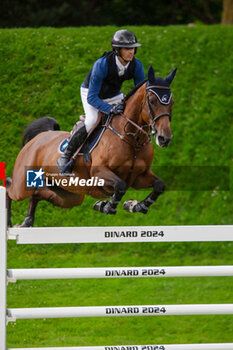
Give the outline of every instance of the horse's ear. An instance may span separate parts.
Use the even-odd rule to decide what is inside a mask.
[[[165,79],[166,82],[170,85],[172,82],[176,74],[177,68],[175,68],[172,73],[169,74]]]
[[[151,83],[153,83],[155,79],[153,67],[151,65],[148,70],[148,75],[147,73],[148,81]]]

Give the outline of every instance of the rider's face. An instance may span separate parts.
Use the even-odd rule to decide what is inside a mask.
[[[121,55],[124,59],[124,60],[128,61],[132,61],[134,57],[135,52],[135,48],[122,48],[120,49]]]

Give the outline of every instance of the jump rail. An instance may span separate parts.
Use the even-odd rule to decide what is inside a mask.
[[[44,348],[42,349],[45,350],[232,350],[233,348],[233,343],[225,343],[219,344],[214,343],[210,344],[177,344],[169,345],[171,344],[157,345],[131,345],[109,346],[103,346],[83,347],[52,347]],[[7,350],[41,350],[42,348],[10,348]]]
[[[129,227],[125,226],[119,227],[114,226],[110,227],[46,227],[24,228],[10,228],[8,231],[8,239],[12,240],[16,240],[18,244],[38,244],[61,243],[111,243],[144,242],[179,242],[210,241],[233,241],[233,225],[228,225],[216,226],[212,225],[196,226],[190,226],[139,226]]]
[[[216,276],[233,276],[233,265],[226,266],[188,266],[180,267],[182,266],[157,267],[153,266],[149,267],[118,267],[96,268],[48,268],[35,269],[37,268],[29,269],[7,269],[7,278],[8,282],[15,282],[18,280],[50,279],[74,279],[97,278],[120,278],[155,277],[193,277]]]
[[[233,265],[226,266],[146,267],[87,268],[57,269],[7,269],[7,239],[13,239],[19,244],[64,243],[110,243],[143,242],[179,242],[210,241],[233,241],[233,225],[215,226],[149,226],[143,227],[139,226],[131,227],[84,227],[18,228],[11,228],[7,230],[6,223],[5,194],[5,188],[0,187],[0,306],[0,350],[6,350],[6,323],[17,319],[71,317],[93,317],[116,316],[150,316],[173,315],[233,314],[233,304],[155,305],[148,305],[88,307],[42,308],[6,309],[6,292],[7,282],[13,282],[19,279],[76,278],[154,277],[205,276],[233,276]],[[28,350],[135,350],[226,350],[233,349],[233,343],[212,344],[132,345],[85,347],[61,347],[39,348],[26,348]],[[7,350],[26,350],[22,348],[12,349]]]
[[[113,306],[69,307],[31,308],[21,308],[7,309],[7,316],[8,322],[12,321],[14,322],[19,319],[35,319],[54,318],[99,317],[138,316],[154,316],[177,315],[226,315],[233,314],[233,304],[190,304],[188,305],[143,305]]]

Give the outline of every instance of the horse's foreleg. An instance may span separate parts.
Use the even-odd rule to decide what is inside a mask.
[[[98,176],[100,178],[104,179],[104,186],[111,187],[113,188],[114,192],[111,196],[109,202],[108,200],[102,201],[98,201],[94,204],[93,209],[101,212],[105,214],[116,214],[117,208],[118,205],[124,195],[126,191],[126,183],[115,174],[113,172],[106,168],[107,169],[101,169],[101,172],[98,174],[95,172],[94,176]]]
[[[123,206],[126,211],[133,212],[140,212],[144,214],[146,214],[149,208],[165,190],[165,183],[160,179],[153,174],[151,170],[150,170],[145,173],[145,174],[138,176],[135,182],[132,187],[136,189],[141,189],[146,188],[153,187],[153,191],[143,200],[139,202],[135,200],[129,200],[125,202]]]

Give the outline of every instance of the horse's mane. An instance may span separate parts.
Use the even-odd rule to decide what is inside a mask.
[[[146,79],[144,80],[132,88],[132,90],[125,96],[124,101],[127,101],[140,87],[148,80]]]

